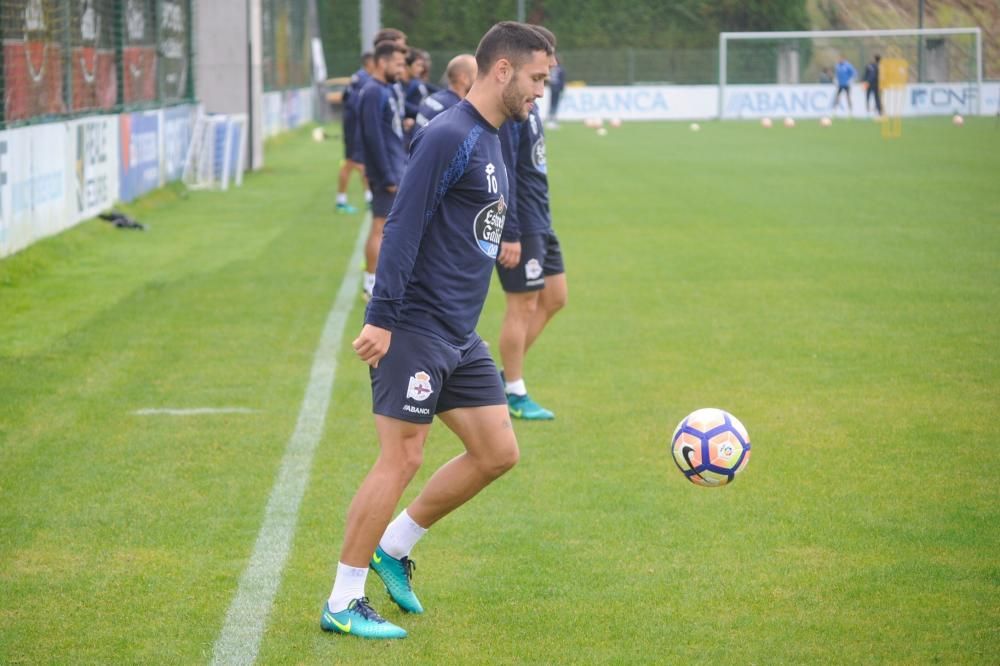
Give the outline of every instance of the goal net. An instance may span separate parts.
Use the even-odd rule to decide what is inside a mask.
[[[245,158],[247,135],[247,114],[208,114],[200,113],[196,121],[187,154],[182,177],[183,184],[192,189],[214,189],[227,190],[231,181],[237,186],[241,185]]]
[[[901,115],[929,115],[980,112],[982,84],[982,37],[980,28],[950,28],[946,29],[846,31],[809,31],[721,33],[719,44],[719,118],[779,116],[872,115],[876,113],[873,95],[867,95],[866,68],[878,56],[906,62],[908,68]],[[839,64],[841,74],[855,70],[846,95],[837,96]],[[850,63],[850,70],[840,63]]]

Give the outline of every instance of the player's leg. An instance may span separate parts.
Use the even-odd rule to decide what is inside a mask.
[[[461,439],[466,450],[438,469],[417,497],[407,508],[407,513],[421,526],[428,528],[469,500],[515,465],[519,458],[519,449],[505,404],[453,409],[438,414],[439,418]]]
[[[424,445],[430,427],[430,423],[413,423],[376,414],[375,423],[380,445],[379,456],[355,494],[348,510],[343,544],[333,589],[322,614],[321,626],[324,630],[370,638],[401,638],[407,636],[405,631],[380,617],[368,603],[364,590],[370,560],[406,487],[421,465]]]
[[[549,420],[555,417],[553,413],[537,404],[528,394],[524,379],[524,362],[529,331],[539,309],[539,294],[545,287],[544,266],[547,238],[541,234],[530,234],[521,237],[521,258],[518,266],[511,269],[498,265],[497,272],[506,295],[506,308],[502,322],[499,340],[500,354],[504,369],[505,390],[511,417],[529,420]]]
[[[382,187],[375,187],[373,191],[372,210],[372,220],[365,246],[365,256],[366,266],[363,278],[363,294],[367,298],[372,297],[375,281],[375,275],[385,221],[391,209],[395,196],[394,192],[388,192]]]
[[[347,193],[347,189],[351,173],[357,169],[357,164],[353,162],[350,158],[345,158],[341,166],[338,176],[338,188],[336,198],[336,211],[340,213],[354,213],[358,210],[348,203]]]
[[[555,314],[565,307],[568,301],[568,288],[565,273],[561,273],[556,275],[546,276],[545,281],[545,286],[539,295],[539,302],[535,314],[530,323],[526,333],[525,344],[525,352],[529,349]]]

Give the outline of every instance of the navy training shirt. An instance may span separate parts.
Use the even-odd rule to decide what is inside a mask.
[[[524,235],[544,233],[552,227],[551,219],[544,129],[537,106],[532,108],[528,118],[520,123],[508,121],[501,130],[500,136],[504,157],[514,177],[511,192],[511,205],[503,241],[514,242]]]
[[[399,184],[405,164],[406,156],[403,145],[402,116],[393,85],[371,78],[361,90],[358,111],[358,120],[363,148],[366,171],[365,175],[373,187],[384,188]]]
[[[442,112],[458,103],[461,99],[451,88],[438,91],[430,95],[423,100],[420,105],[415,120],[417,127],[423,127],[433,118]]]
[[[367,307],[365,322],[389,330],[399,329],[435,336],[455,346],[463,346],[473,335],[486,298],[507,212],[508,180],[496,128],[489,124],[468,101],[462,101],[440,115],[440,119],[419,130],[414,137],[407,167],[384,228],[373,296]]]

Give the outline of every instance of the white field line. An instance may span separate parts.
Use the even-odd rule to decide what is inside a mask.
[[[264,517],[254,548],[227,613],[221,632],[214,646],[211,664],[254,664],[268,618],[292,544],[301,500],[307,484],[316,446],[322,435],[336,372],[338,354],[346,321],[360,288],[360,265],[370,220],[370,213],[362,225],[335,301],[328,315],[314,359],[308,384],[295,429],[287,445],[276,480],[265,508]]]
[[[152,415],[188,416],[199,415],[230,414],[245,414],[256,413],[257,410],[241,407],[222,407],[216,408],[204,407],[202,408],[145,408],[134,411],[132,414],[141,416]]]

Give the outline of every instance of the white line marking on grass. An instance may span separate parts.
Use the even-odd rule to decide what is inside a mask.
[[[256,413],[257,410],[240,407],[225,407],[215,408],[205,407],[203,408],[146,408],[137,410],[132,414],[137,415],[163,415],[180,416],[203,415],[226,414],[245,414]]]
[[[327,318],[314,359],[308,384],[295,429],[287,445],[276,480],[268,500],[263,521],[249,561],[240,579],[237,592],[228,610],[223,628],[214,646],[212,664],[253,664],[256,659],[269,614],[293,540],[301,499],[305,491],[316,446],[322,435],[336,372],[337,358],[347,317],[358,295],[360,284],[360,264],[370,219],[370,214],[362,225],[337,296]]]

